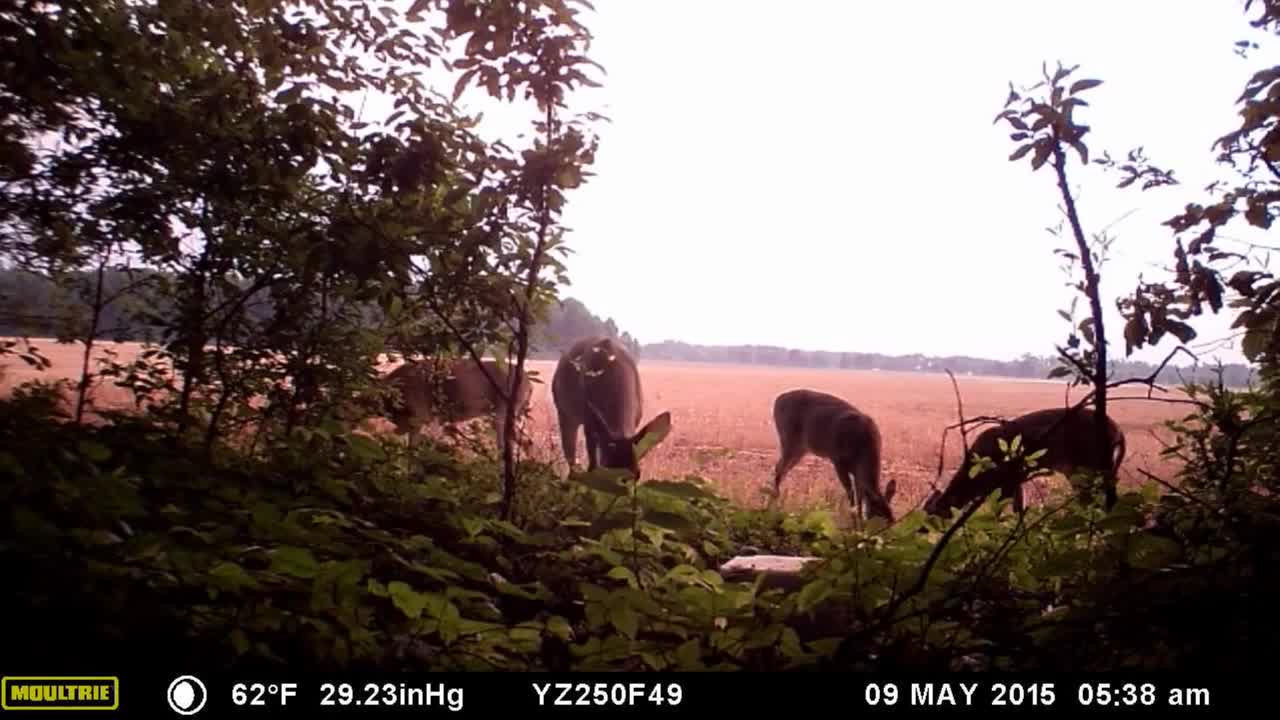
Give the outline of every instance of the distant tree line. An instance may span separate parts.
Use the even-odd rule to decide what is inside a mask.
[[[701,345],[671,341],[643,345],[644,357],[655,360],[751,364],[792,367],[925,372],[941,373],[948,370],[960,375],[972,375],[1045,379],[1058,363],[1051,357],[1039,357],[1026,353],[1014,360],[997,360],[964,356],[933,357],[921,354],[895,355],[860,352],[812,351],[765,345]],[[1158,376],[1159,382],[1176,385],[1186,381],[1203,382],[1217,379],[1217,366],[1203,364],[1193,367],[1167,365]],[[1148,377],[1158,366],[1143,362],[1123,360],[1111,363],[1115,377]],[[1245,387],[1251,378],[1251,368],[1240,363],[1222,366],[1223,381],[1230,387]]]
[[[727,363],[791,367],[922,372],[952,372],[963,375],[1045,379],[1056,363],[1053,357],[1039,357],[1026,353],[1013,361],[963,356],[934,357],[922,354],[892,355],[864,352],[813,351],[766,345],[703,345],[672,341],[642,344],[610,318],[601,319],[576,298],[566,298],[549,306],[546,317],[534,326],[531,357],[553,359],[578,337],[601,334],[617,338],[636,355],[655,360]],[[90,273],[70,274],[55,283],[44,276],[14,269],[0,270],[0,336],[83,337],[93,305],[90,294],[95,286]],[[97,326],[102,340],[159,342],[164,318],[170,311],[164,298],[138,290],[153,274],[112,270],[106,273],[103,284],[105,296],[119,299],[101,306]],[[1180,367],[1171,365],[1163,369],[1158,378],[1161,383],[1202,382],[1217,378],[1215,366]],[[1153,364],[1123,360],[1112,363],[1116,377],[1146,377],[1156,370]],[[273,313],[270,296],[264,291],[246,306],[246,315],[265,323]],[[1240,387],[1250,382],[1251,368],[1240,364],[1227,364],[1221,369],[1227,386]],[[366,310],[371,325],[380,321],[382,311],[372,302]]]
[[[55,337],[83,337],[89,327],[97,293],[96,279],[88,272],[63,274],[56,283],[45,276],[16,269],[0,269],[0,336]],[[159,279],[160,274],[148,271],[106,270],[103,277],[102,294],[109,302],[98,303],[97,335],[99,339],[123,342],[160,342],[163,336],[164,318],[173,311],[172,299],[148,290],[149,281]],[[601,319],[575,298],[566,298],[549,306],[546,317],[534,326],[531,356],[545,359],[556,356],[578,338],[589,335],[605,335],[617,338],[636,355],[641,353],[640,343],[628,333],[620,330],[612,318]],[[245,305],[245,313],[252,322],[267,323],[274,311],[269,292],[259,291]],[[370,302],[365,309],[371,326],[382,320],[382,312],[376,304]]]

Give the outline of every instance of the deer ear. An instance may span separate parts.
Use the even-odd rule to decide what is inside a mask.
[[[635,434],[631,440],[637,461],[665,439],[671,430],[671,418],[669,412],[663,412],[648,423]]]

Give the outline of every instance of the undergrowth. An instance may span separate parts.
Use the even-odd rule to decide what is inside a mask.
[[[1274,486],[1274,468],[1255,457],[1235,494],[1198,495],[1193,483],[1161,500],[1151,488],[1123,495],[1111,513],[1056,498],[1018,518],[991,499],[943,542],[947,524],[913,513],[887,529],[839,530],[829,513],[790,514],[737,509],[700,477],[632,483],[603,472],[564,479],[537,463],[521,466],[522,493],[513,523],[497,519],[502,474],[495,462],[467,460],[429,442],[415,445],[348,432],[338,424],[301,429],[253,454],[221,446],[212,458],[144,418],[118,417],[97,427],[66,422],[30,388],[0,404],[0,498],[5,508],[0,548],[19,615],[6,644],[29,659],[116,659],[125,653],[166,663],[187,657],[222,667],[292,666],[320,669],[613,670],[962,669],[1232,667],[1276,640],[1273,619],[1276,503],[1256,489]],[[724,580],[716,568],[737,554],[801,554],[821,558],[795,592]],[[1202,417],[1189,416],[1182,426],[1189,473],[1207,476],[1229,448],[1201,441],[1213,433]],[[1212,399],[1223,413],[1241,410],[1238,396],[1220,393]]]

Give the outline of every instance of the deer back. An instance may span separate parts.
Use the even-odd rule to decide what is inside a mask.
[[[483,361],[483,369],[470,359],[463,359],[455,362],[445,387],[450,404],[466,417],[472,417],[506,407],[503,398],[511,396],[512,388],[511,378],[515,368],[504,369],[496,360],[488,359]],[[532,393],[532,384],[522,372],[520,386],[514,401],[519,411],[528,406]],[[494,387],[494,381],[498,382],[499,388]]]
[[[944,490],[933,495],[926,504],[926,511],[944,510],[962,505],[1002,487],[1012,488],[1028,479],[1031,474],[1047,469],[1068,475],[1081,468],[1110,473],[1117,472],[1125,454],[1125,436],[1111,417],[1107,417],[1108,433],[1114,450],[1100,465],[1094,411],[1089,408],[1070,408],[1056,407],[1030,412],[982,431],[973,442],[967,455]],[[977,456],[984,456],[997,463],[997,467],[986,469],[974,477],[969,477],[970,470]],[[1021,436],[1019,456],[1006,462],[1006,451],[1000,447],[1002,442],[1009,447],[1017,436]],[[1023,458],[1041,450],[1046,451],[1036,460],[1034,468],[1026,468]]]
[[[388,381],[399,389],[400,403],[393,409],[398,413],[410,413],[417,416],[437,416],[454,420],[467,420],[497,410],[501,405],[502,393],[510,393],[509,374],[494,359],[483,360],[484,370],[468,357],[445,362],[427,360],[405,363],[389,374]],[[518,409],[527,408],[532,392],[531,384],[526,378],[521,384],[518,400]],[[500,393],[494,388],[489,374],[505,389]]]
[[[1043,449],[1047,451],[1037,460],[1037,466],[1068,474],[1079,467],[1105,471],[1117,469],[1115,450],[1123,449],[1123,433],[1111,418],[1107,417],[1108,433],[1114,451],[1100,464],[1094,411],[1088,408],[1049,408],[1024,414],[1010,422],[988,428],[975,441],[970,454],[984,455],[998,461],[1004,457],[999,441],[1009,443],[1020,434],[1024,455]]]
[[[878,429],[870,418],[841,398],[813,390],[801,389],[782,393],[775,402],[774,417],[777,426],[796,436],[791,441],[798,442],[815,454],[831,460],[853,449],[866,447],[868,442],[879,442]]]

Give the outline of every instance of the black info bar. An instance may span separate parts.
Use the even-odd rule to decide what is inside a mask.
[[[1180,673],[1167,674],[971,673],[914,675],[906,674],[705,672],[701,673],[366,673],[231,673],[194,668],[166,671],[129,671],[114,675],[4,675],[2,708],[11,714],[25,710],[99,711],[99,715],[139,717],[370,717],[397,715],[479,717],[491,712],[562,716],[607,714],[652,717],[709,717],[708,713],[794,712],[825,708],[842,714],[932,716],[967,715],[1032,717],[1147,714],[1171,710],[1191,715],[1252,710],[1256,705],[1269,706],[1269,684],[1261,678]]]

